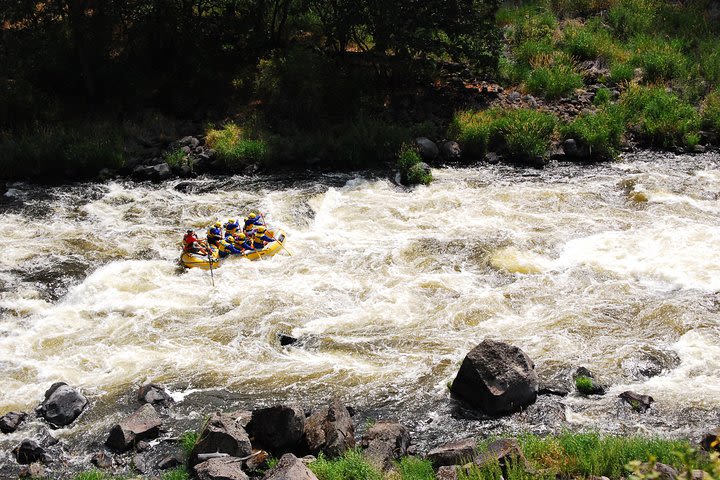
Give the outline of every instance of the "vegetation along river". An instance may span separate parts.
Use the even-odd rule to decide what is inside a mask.
[[[19,183],[8,187],[0,215],[4,251],[0,257],[0,412],[34,409],[51,383],[61,380],[83,389],[92,407],[72,428],[57,432],[60,436],[104,439],[110,424],[132,409],[131,393],[144,381],[168,384],[190,424],[214,409],[255,406],[291,399],[312,407],[337,394],[367,419],[393,417],[410,425],[419,443],[455,437],[459,431],[579,429],[689,436],[720,419],[720,158],[715,154],[689,157],[647,153],[596,166],[555,165],[543,170],[516,169],[502,165],[439,169],[431,186],[405,189],[374,173],[274,177],[270,176],[205,178],[152,185],[122,181],[45,187]],[[469,419],[450,402],[448,387],[464,355],[486,336],[520,346],[535,362],[542,381],[549,384],[581,365],[590,368],[609,388],[604,397],[544,397],[526,412],[501,419]],[[181,271],[177,262],[182,231],[247,213],[251,208],[267,212],[269,223],[286,231],[291,254],[264,261],[231,260],[214,273],[215,288],[206,271]],[[653,409],[642,415],[619,407],[617,395],[626,389],[654,396]],[[300,339],[297,345],[281,347],[276,334],[285,332]],[[4,459],[21,433],[0,438]]]

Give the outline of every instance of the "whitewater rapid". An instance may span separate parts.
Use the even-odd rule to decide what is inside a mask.
[[[312,407],[334,394],[359,407],[403,417],[419,431],[450,420],[448,387],[464,355],[485,337],[519,345],[535,362],[542,379],[549,381],[583,364],[610,386],[605,398],[589,399],[572,394],[561,401],[569,424],[601,429],[692,430],[694,418],[713,418],[720,407],[720,158],[712,153],[701,156],[638,156],[599,166],[556,165],[543,171],[497,166],[434,169],[432,185],[406,189],[371,173],[274,177],[205,178],[152,185],[121,181],[53,187],[14,184],[6,191],[0,217],[4,251],[0,257],[0,412],[34,409],[51,383],[61,380],[81,388],[94,404],[109,405],[146,381],[163,382],[176,392],[218,390],[241,393],[246,404],[298,399]],[[268,223],[287,232],[289,252],[264,261],[231,260],[214,272],[214,288],[208,271],[182,271],[177,263],[182,232],[246,214],[252,210],[266,211]],[[617,419],[616,395],[627,389],[654,396],[656,402],[649,416]],[[298,346],[281,347],[276,338],[282,332],[301,339]],[[638,364],[658,363],[657,376],[638,374]]]

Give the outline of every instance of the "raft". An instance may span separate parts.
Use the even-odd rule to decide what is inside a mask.
[[[183,266],[187,268],[199,268],[205,270],[209,270],[212,261],[212,269],[219,268],[224,260],[233,258],[242,257],[252,260],[258,260],[264,257],[272,257],[283,249],[283,246],[286,235],[284,231],[278,230],[275,236],[275,241],[269,243],[262,249],[249,252],[245,252],[241,255],[233,255],[220,259],[217,249],[212,248],[212,260],[206,256],[185,252],[181,253],[180,261]]]

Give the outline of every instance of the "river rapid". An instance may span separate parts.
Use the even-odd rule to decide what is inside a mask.
[[[720,421],[720,157],[644,153],[612,163],[593,166],[558,164],[539,171],[497,165],[435,169],[431,186],[404,189],[373,173],[205,178],[152,185],[120,181],[47,187],[11,184],[0,206],[3,251],[0,257],[0,412],[34,409],[51,383],[62,380],[83,390],[92,406],[72,427],[53,433],[69,442],[102,441],[112,423],[134,407],[133,391],[147,380],[167,384],[178,401],[177,412],[195,426],[205,414],[216,409],[247,408],[289,400],[313,407],[335,394],[356,408],[362,421],[390,417],[408,423],[421,446],[475,432],[576,429],[691,437]],[[486,337],[520,346],[535,362],[542,383],[565,382],[576,366],[587,366],[609,389],[604,397],[544,397],[526,412],[502,419],[473,418],[450,401],[448,387],[466,353]],[[246,214],[253,208],[267,213],[268,223],[287,232],[287,253],[262,261],[230,260],[214,273],[215,288],[208,272],[178,268],[179,242],[186,227],[200,229],[215,221]],[[621,404],[616,396],[627,389],[655,398],[651,411],[639,415]],[[27,432],[0,436],[0,463]],[[297,345],[281,348],[276,335],[284,332],[300,339]]]

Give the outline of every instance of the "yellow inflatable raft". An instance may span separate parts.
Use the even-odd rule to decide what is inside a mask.
[[[220,260],[217,249],[212,248],[212,269],[219,268],[222,264],[221,260],[224,260],[241,256],[250,260],[258,260],[264,257],[269,257],[273,256],[283,249],[284,240],[286,239],[286,235],[284,231],[280,230],[275,233],[276,241],[268,243],[263,249],[249,252],[245,252],[241,255],[234,255]],[[187,268],[199,268],[205,270],[210,270],[210,259],[206,256],[186,252],[182,252],[180,261],[183,266]]]

